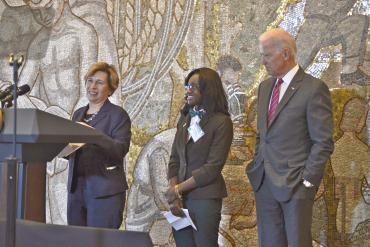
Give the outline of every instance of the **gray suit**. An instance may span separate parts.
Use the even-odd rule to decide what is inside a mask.
[[[323,176],[325,164],[333,150],[331,100],[328,88],[322,81],[307,74],[300,68],[294,77],[279,104],[270,125],[267,127],[267,118],[270,98],[276,78],[270,78],[260,84],[258,94],[258,109],[256,146],[254,159],[247,167],[247,174],[256,195],[257,216],[260,246],[287,246],[294,247],[311,246],[311,235],[310,231],[313,200]],[[315,186],[307,189],[302,183],[303,178]]]

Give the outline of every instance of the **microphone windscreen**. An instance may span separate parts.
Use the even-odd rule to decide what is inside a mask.
[[[10,85],[6,88],[5,89],[5,90],[0,92],[0,99],[4,98],[5,97],[12,92],[12,91],[14,87],[13,83],[12,85]]]
[[[30,86],[26,84],[23,85],[19,87],[18,88],[18,94],[19,96],[25,94],[30,91]]]

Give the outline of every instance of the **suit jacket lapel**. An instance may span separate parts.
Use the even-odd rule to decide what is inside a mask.
[[[202,129],[203,130],[205,125],[208,123],[210,116],[210,115],[206,113],[207,114],[204,114],[199,123],[199,125]]]
[[[108,99],[107,99],[104,104],[101,108],[96,116],[90,121],[89,125],[93,127],[101,120],[105,118],[107,114],[107,113],[111,107],[111,105],[112,105]]]
[[[269,126],[268,127],[272,126],[272,125],[279,114],[289,101],[291,98],[295,93],[297,91],[301,84],[299,83],[302,81],[303,77],[303,70],[300,68],[297,73],[292,80],[287,89],[283,97],[279,103],[278,104],[277,108]],[[266,113],[266,117],[267,119],[267,115]]]
[[[83,121],[83,119],[88,108],[88,106],[83,106],[85,107],[81,108],[81,110],[77,111],[73,117],[72,120],[78,122]]]
[[[181,137],[185,144],[189,141],[189,137],[188,128],[189,127],[191,118],[190,119],[190,114],[187,114],[185,118],[184,117],[184,121],[182,127],[183,127],[182,130],[182,137]]]

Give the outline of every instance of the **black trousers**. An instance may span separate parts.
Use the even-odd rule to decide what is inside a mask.
[[[97,198],[90,195],[86,190],[85,181],[84,177],[78,177],[74,193],[68,193],[67,212],[68,225],[84,226],[108,228],[112,228],[117,229],[121,226],[123,218],[123,213],[125,202],[125,192],[120,193],[104,197],[99,197]]]
[[[191,199],[184,199],[184,208],[187,208],[189,210],[189,214],[194,222],[194,223],[198,230],[195,230],[190,226],[183,229],[177,231],[173,229],[173,233],[176,244],[177,247],[218,247],[218,236],[219,224],[221,219],[222,199],[205,199],[201,200]]]

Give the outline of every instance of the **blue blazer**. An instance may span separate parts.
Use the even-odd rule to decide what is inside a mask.
[[[94,197],[100,197],[112,195],[125,191],[128,187],[123,164],[123,160],[129,149],[131,134],[131,121],[126,111],[120,107],[107,100],[101,108],[98,114],[92,120],[89,124],[97,130],[102,132],[101,138],[94,144],[86,144],[82,149],[84,153],[86,188],[88,193]],[[76,171],[77,166],[76,161],[76,152],[69,156],[68,192],[73,193],[75,189]],[[72,121],[82,121],[89,106],[79,108],[73,115]]]

